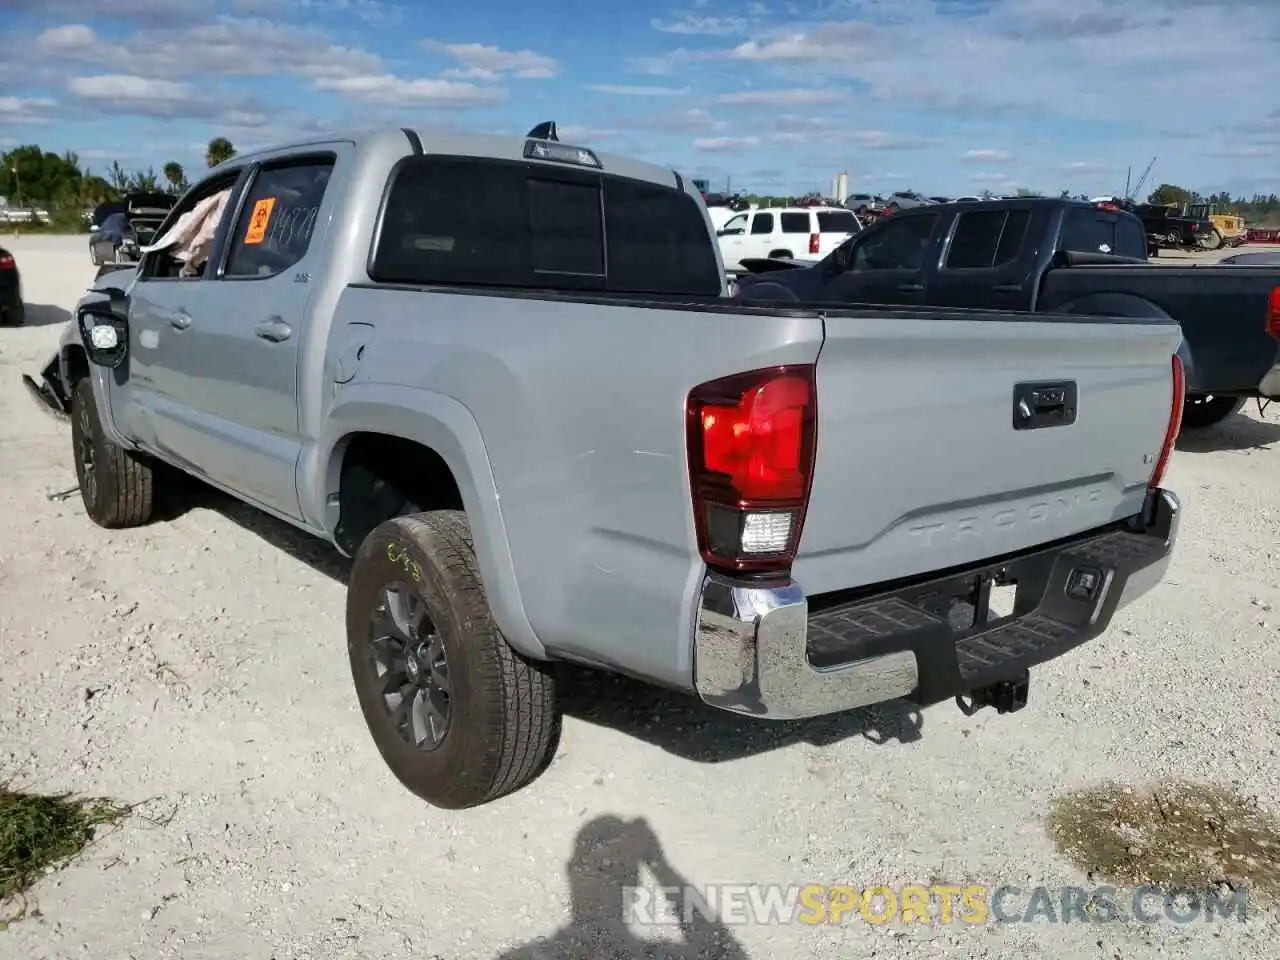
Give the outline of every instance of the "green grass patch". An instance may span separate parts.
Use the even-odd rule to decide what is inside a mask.
[[[117,825],[133,812],[133,808],[108,799],[76,797],[70,794],[44,795],[19,791],[0,785],[0,930],[27,914],[27,892],[51,869],[63,866],[75,859],[93,842],[100,829]]]

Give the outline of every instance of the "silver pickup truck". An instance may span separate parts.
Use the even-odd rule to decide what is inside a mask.
[[[1103,633],[1116,611],[1162,579],[1177,531],[1179,500],[1161,487],[1183,405],[1178,326],[1169,320],[935,308],[746,306],[730,302],[712,225],[696,188],[672,170],[563,143],[544,128],[522,138],[385,130],[280,146],[217,166],[179,201],[158,237],[204,201],[229,190],[206,261],[179,263],[172,248],[151,250],[137,267],[101,275],[31,393],[69,421],[84,510],[101,527],[144,525],[175,467],[329,542],[352,559],[345,630],[356,692],[375,744],[401,783],[446,809],[482,804],[530,782],[548,764],[560,737],[557,661],[636,676],[752,718],[806,718],[899,698],[1014,711],[1027,702],[1028,670]]]

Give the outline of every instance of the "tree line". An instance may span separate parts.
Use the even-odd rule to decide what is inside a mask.
[[[101,174],[93,172],[73,150],[58,155],[33,144],[20,146],[0,155],[0,197],[4,197],[11,208],[47,209],[52,223],[79,223],[84,213],[101,203],[120,199],[129,192],[159,192],[182,193],[189,184],[184,166],[176,161],[165,162],[158,175],[153,166],[143,170],[127,170],[115,161]],[[207,144],[206,161],[210,168],[235,156],[237,151],[231,141],[224,137],[215,137]]]

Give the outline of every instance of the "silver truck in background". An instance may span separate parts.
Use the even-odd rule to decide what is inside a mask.
[[[374,742],[398,780],[431,803],[451,809],[484,803],[529,783],[552,759],[560,733],[556,661],[586,664],[695,694],[711,705],[760,719],[812,717],[902,697],[1013,711],[1027,702],[1028,669],[1100,635],[1118,610],[1161,580],[1177,533],[1179,502],[1162,484],[1183,404],[1178,327],[1170,320],[936,308],[753,306],[729,302],[713,229],[696,189],[671,170],[562,143],[546,125],[523,138],[385,130],[303,142],[233,158],[187,192],[157,236],[205,198],[231,190],[209,259],[188,279],[166,249],[146,253],[137,269],[101,275],[31,393],[69,420],[82,499],[90,519],[112,529],[148,523],[170,467],[194,475],[353,556],[345,624],[356,692]]]

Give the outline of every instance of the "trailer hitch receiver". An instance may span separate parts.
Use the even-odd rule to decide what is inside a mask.
[[[1000,714],[1016,712],[1026,706],[1028,701],[1030,676],[1028,671],[1023,671],[1019,677],[1011,680],[1003,680],[971,691],[967,700],[962,694],[956,697],[957,706],[967,716],[971,716],[984,707],[992,707]]]

